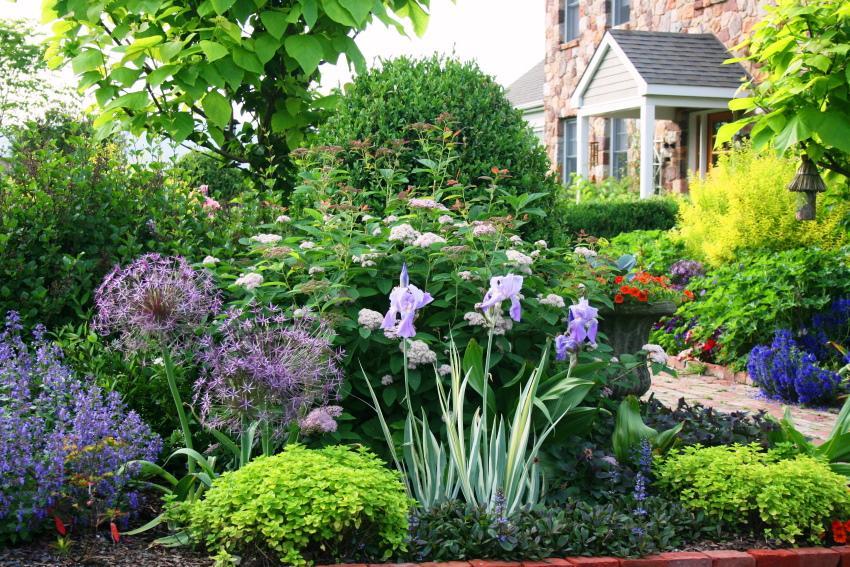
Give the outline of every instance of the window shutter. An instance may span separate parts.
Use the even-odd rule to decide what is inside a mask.
[[[565,22],[566,18],[565,9],[565,0],[556,0],[558,3],[558,30],[560,41],[560,43],[564,43],[566,41],[565,32]]]

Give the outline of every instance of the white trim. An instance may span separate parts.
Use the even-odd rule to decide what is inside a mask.
[[[588,178],[589,166],[589,154],[588,150],[589,134],[589,117],[583,113],[579,112],[576,117],[576,168],[578,175],[584,178]]]
[[[696,170],[697,164],[697,142],[698,138],[697,133],[697,113],[693,112],[688,114],[688,138],[687,142],[688,154],[688,171],[693,172]]]
[[[623,51],[611,34],[606,31],[604,36],[583,73],[570,99],[571,106],[577,108],[582,106],[584,95],[606,55],[609,49],[612,49],[620,61],[629,72],[636,83],[640,93],[646,90],[646,82]]]
[[[602,115],[627,110],[634,110],[640,108],[645,97],[629,97],[629,98],[583,106],[577,106],[585,115]]]
[[[690,97],[684,96],[680,97],[666,96],[646,96],[657,106],[675,107],[682,108],[715,109],[728,111],[729,98],[699,97]]]
[[[654,84],[647,84],[640,94],[659,96],[688,97],[717,98],[722,98],[729,100],[741,96],[747,96],[747,93],[743,92],[738,87],[716,87]]]
[[[542,99],[541,100],[517,105],[514,105],[514,108],[521,111],[542,110],[544,107],[544,103]]]

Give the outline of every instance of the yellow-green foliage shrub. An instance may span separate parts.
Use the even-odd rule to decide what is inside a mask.
[[[333,563],[360,558],[383,560],[404,549],[408,526],[409,501],[397,472],[386,468],[372,453],[343,446],[333,446],[316,451],[292,444],[278,455],[258,458],[237,471],[226,473],[217,478],[203,498],[190,507],[188,531],[193,540],[202,544],[220,560],[234,555],[247,560],[275,557],[284,565],[303,565],[315,562]]]
[[[786,190],[799,164],[799,158],[780,157],[770,152],[758,153],[746,146],[721,157],[718,164],[702,179],[692,179],[690,186],[690,202],[682,203],[680,210],[680,235],[690,253],[715,265],[734,259],[737,252],[747,249],[783,250],[812,245],[828,249],[840,246],[846,239],[845,231],[841,225],[850,208],[845,202],[828,208],[819,202],[816,221],[799,222],[795,217],[799,195]]]
[[[768,539],[776,539],[792,543],[805,541],[817,543],[828,522],[835,517],[845,517],[850,501],[846,478],[833,472],[826,463],[804,455],[785,460],[779,452],[764,452],[758,444],[745,446],[739,445],[709,447],[691,446],[680,452],[673,452],[655,468],[659,487],[679,496],[683,505],[736,529],[746,527],[762,532]]]

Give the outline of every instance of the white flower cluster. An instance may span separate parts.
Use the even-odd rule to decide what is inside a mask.
[[[472,232],[473,236],[481,236],[495,234],[498,232],[496,227],[492,224],[488,222],[482,221],[473,221],[474,228]]]
[[[388,239],[390,241],[399,241],[409,245],[413,243],[421,234],[413,228],[410,224],[404,223],[392,227]]]
[[[534,250],[530,253],[530,257],[536,259],[540,256],[540,250]]]
[[[325,268],[320,266],[313,266],[309,268],[308,273],[310,275],[320,274],[325,272]]]
[[[449,215],[441,215],[438,219],[439,224],[448,224],[452,223],[454,219]]]
[[[662,364],[666,364],[668,360],[668,356],[664,350],[660,345],[652,344],[643,345],[642,350],[646,351],[648,355],[649,360],[655,363]]]
[[[533,244],[539,248],[544,249],[548,248],[548,243],[544,240],[538,240]]]
[[[508,261],[515,265],[522,273],[531,274],[531,270],[530,266],[534,262],[534,258],[519,251],[513,249],[509,249],[505,251]]]
[[[381,326],[384,316],[379,312],[365,308],[358,311],[358,324],[363,327],[372,331],[377,330]]]
[[[478,279],[474,273],[470,271],[461,271],[457,273],[459,274],[458,275],[462,280],[467,281],[473,281]]]
[[[380,253],[364,253],[360,255],[352,255],[352,261],[361,265],[361,267],[374,267],[376,264],[375,260],[380,256]]]
[[[310,250],[316,248],[316,244],[314,242],[310,241],[304,241],[300,243],[299,247],[303,250]]]
[[[427,198],[412,198],[408,201],[408,205],[412,208],[445,210],[449,210],[442,204],[437,202],[433,199]]]
[[[546,305],[551,306],[557,308],[564,308],[566,307],[564,298],[562,296],[552,293],[545,296],[540,296],[538,297],[540,305]]]
[[[574,253],[584,257],[584,258],[589,259],[597,256],[597,252],[593,250],[586,247],[580,247],[582,246],[574,248]]]
[[[451,374],[452,370],[451,366],[448,364],[443,364],[437,368],[437,371],[440,376],[447,376]]]
[[[389,225],[397,221],[398,217],[394,215],[388,215],[383,221],[384,224]]]
[[[282,240],[282,236],[273,234],[257,234],[259,235],[252,236],[250,240],[266,245],[274,244]]]
[[[509,238],[510,242],[514,245],[521,245],[523,242],[522,238],[518,235],[514,235]]]
[[[371,215],[367,214],[364,213],[361,217],[362,222],[369,222],[369,221],[374,219],[375,217]]]
[[[411,340],[407,347],[408,369],[415,369],[418,365],[430,364],[434,364],[437,359],[436,353],[430,349],[426,342],[420,340]],[[403,351],[403,344],[399,344],[399,348]]]
[[[494,317],[493,324],[494,328],[493,331],[494,335],[503,335],[513,327],[513,321],[509,318],[505,318],[500,311],[495,311],[493,317]],[[485,316],[481,313],[477,311],[472,312],[468,312],[464,314],[464,320],[471,326],[479,326],[486,327],[490,324]]]
[[[263,283],[264,279],[262,275],[258,273],[253,272],[246,274],[242,274],[234,283],[247,289],[251,290],[256,288]]]
[[[443,244],[447,243],[446,239],[434,233],[430,232],[426,232],[421,234],[414,240],[413,245],[418,247],[425,248],[429,248],[435,244]]]
[[[277,217],[276,220],[277,223],[287,223],[291,222],[291,217],[288,217],[290,216],[284,214]]]
[[[375,227],[372,232],[372,236],[380,236],[382,232],[381,228],[379,227]]]
[[[217,258],[212,256],[207,255],[202,261],[202,265],[206,267],[212,267],[221,261]]]
[[[394,380],[392,376],[390,375],[384,375],[381,379],[381,384],[384,386],[389,386],[393,384]]]
[[[303,318],[309,316],[312,312],[310,306],[306,306],[302,308],[296,308],[293,312],[293,317],[298,318]]]

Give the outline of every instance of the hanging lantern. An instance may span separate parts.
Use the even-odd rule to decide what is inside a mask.
[[[816,166],[805,153],[802,157],[802,162],[794,177],[788,187],[789,191],[802,193],[803,200],[800,205],[796,213],[797,221],[814,220],[816,216],[816,198],[817,192],[826,192],[826,186],[819,174]]]

